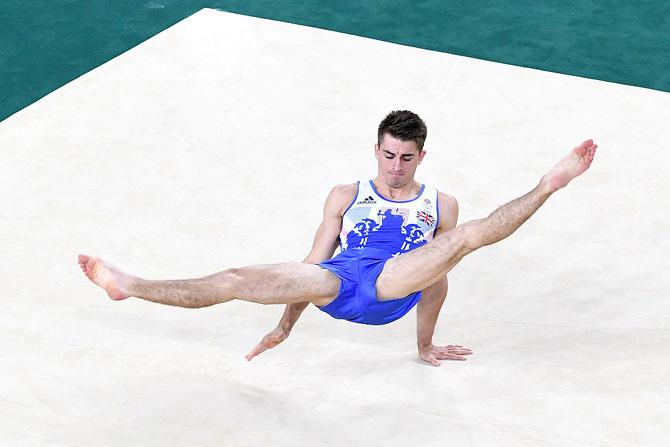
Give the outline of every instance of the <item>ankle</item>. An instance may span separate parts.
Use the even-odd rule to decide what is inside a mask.
[[[549,174],[545,174],[541,179],[539,184],[537,188],[540,195],[544,197],[548,197],[559,189],[561,189],[554,186],[551,176]]]
[[[129,275],[124,275],[119,278],[118,284],[121,291],[130,296],[136,297],[139,296],[140,292],[148,281],[141,278]],[[143,288],[146,289],[146,286]]]

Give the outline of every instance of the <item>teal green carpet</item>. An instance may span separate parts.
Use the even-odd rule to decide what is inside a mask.
[[[113,58],[204,7],[301,24],[456,54],[670,92],[670,2],[663,0],[646,1],[596,0],[535,1],[527,0],[486,2],[437,0],[340,0],[290,1],[286,0],[226,1],[186,0],[116,1],[51,0],[6,0],[0,13],[0,121],[73,79]]]

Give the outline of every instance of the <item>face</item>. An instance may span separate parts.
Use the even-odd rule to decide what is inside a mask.
[[[389,187],[396,188],[402,187],[412,182],[417,167],[421,162],[425,155],[425,151],[419,151],[417,144],[413,141],[403,141],[388,134],[385,134],[380,144],[375,144],[375,155],[378,161],[378,174]]]

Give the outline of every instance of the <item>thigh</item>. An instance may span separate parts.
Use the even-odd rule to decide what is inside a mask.
[[[459,226],[437,236],[432,242],[412,251],[390,259],[385,265],[377,280],[376,285],[378,299],[387,300],[392,299],[425,289],[438,281],[461,260],[467,252]]]
[[[251,266],[234,269],[233,275],[237,278],[235,290],[235,298],[265,304],[286,304],[309,301],[317,305],[322,306],[329,303],[337,296],[340,286],[340,280],[337,276],[315,264],[293,262],[277,264]]]

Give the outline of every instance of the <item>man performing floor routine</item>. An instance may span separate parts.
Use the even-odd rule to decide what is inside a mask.
[[[366,324],[384,324],[398,320],[417,304],[417,341],[420,358],[436,366],[443,360],[464,360],[472,351],[459,345],[434,346],[431,338],[448,288],[446,274],[466,255],[481,247],[500,241],[513,233],[555,192],[588,169],[598,148],[591,139],[583,142],[544,175],[532,191],[500,207],[487,217],[457,225],[458,207],[455,198],[414,180],[415,170],[426,154],[423,148],[427,133],[426,126],[419,116],[409,111],[393,111],[379,125],[375,155],[378,161],[377,178],[334,187],[325,202],[323,220],[316,233],[312,249],[305,261],[232,268],[203,278],[188,280],[146,280],[123,272],[99,258],[80,254],[78,260],[82,270],[91,281],[105,290],[114,301],[134,297],[158,303],[192,308],[203,307],[237,299],[265,304],[287,304],[286,309],[277,328],[270,332],[247,356],[248,360],[283,341],[288,335],[303,310],[311,303],[335,318]],[[339,243],[342,252],[331,259]]]

